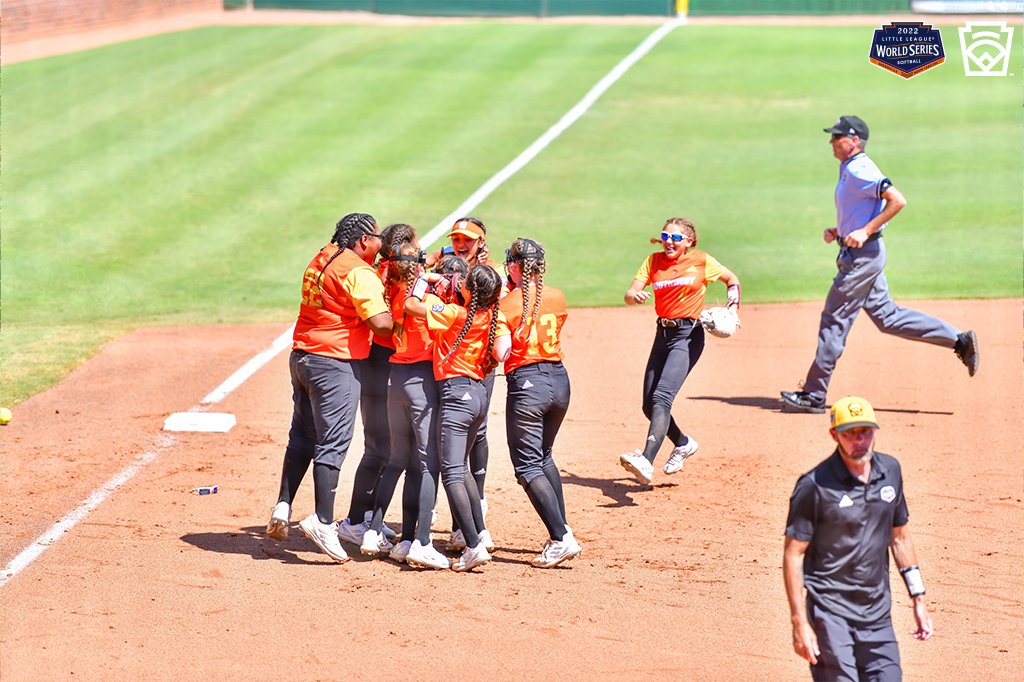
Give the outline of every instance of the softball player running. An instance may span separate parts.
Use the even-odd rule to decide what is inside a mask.
[[[473,442],[482,422],[486,419],[486,390],[482,380],[495,364],[507,357],[510,345],[508,327],[498,309],[501,279],[495,270],[485,265],[472,266],[461,287],[469,308],[446,302],[427,292],[428,284],[425,278],[418,280],[405,305],[406,315],[425,319],[434,344],[433,355],[434,376],[438,383],[440,402],[439,442],[443,483],[451,510],[464,535],[466,546],[460,558],[452,567],[457,571],[466,571],[490,560],[493,543],[486,529],[474,479],[467,475],[466,464]]]
[[[650,424],[644,449],[621,455],[619,463],[641,483],[650,484],[653,478],[653,463],[666,436],[673,443],[673,450],[663,469],[666,474],[678,473],[687,458],[693,455],[699,447],[697,441],[682,432],[671,415],[672,404],[683,383],[698,361],[704,349],[704,330],[699,321],[707,284],[720,280],[728,286],[728,307],[737,308],[740,301],[740,282],[737,276],[708,254],[696,249],[697,241],[695,226],[687,218],[669,218],[661,232],[662,251],[653,253],[643,262],[624,298],[626,304],[642,304],[652,296],[644,290],[648,283],[652,286],[657,316],[656,334],[645,371],[643,390],[643,412]]]
[[[534,567],[551,568],[580,554],[581,548],[567,525],[561,478],[552,453],[554,441],[567,411],[570,399],[569,377],[561,361],[563,356],[559,341],[561,329],[567,317],[565,296],[559,289],[544,286],[545,261],[543,247],[536,241],[521,238],[514,241],[507,253],[506,270],[513,290],[498,304],[511,330],[511,350],[504,367],[507,382],[506,425],[510,455],[517,479],[546,527],[549,537],[540,555],[532,560]]]
[[[316,511],[299,523],[301,529],[319,548],[339,563],[349,559],[340,543],[333,519],[335,496],[340,470],[352,438],[360,393],[360,361],[369,355],[371,332],[390,335],[393,323],[383,295],[383,286],[370,264],[380,248],[380,236],[375,220],[369,214],[347,214],[338,223],[330,244],[322,248],[307,266],[303,280],[302,298],[289,362],[293,395],[293,414],[282,468],[279,497],[265,531],[269,537],[283,541],[287,536],[292,501],[312,461]]]

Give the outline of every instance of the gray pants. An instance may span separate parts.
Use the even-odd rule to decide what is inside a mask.
[[[837,263],[838,272],[826,299],[820,322],[816,356],[806,376],[803,389],[815,401],[824,402],[832,372],[844,350],[847,337],[859,312],[863,309],[880,331],[907,339],[930,343],[953,349],[959,330],[939,319],[895,304],[891,299],[883,270],[886,262],[886,252],[883,238],[866,243],[861,249],[841,247]]]
[[[308,457],[315,461],[340,470],[353,436],[360,393],[360,363],[321,356],[293,349],[289,359],[293,398],[293,413],[287,448]]]
[[[900,682],[902,678],[899,650],[892,624],[889,618],[880,623],[867,626],[854,624],[840,617],[827,612],[808,600],[807,606],[809,621],[817,636],[820,652],[817,664],[810,666],[813,680],[824,682],[857,682],[861,680],[873,682]]]

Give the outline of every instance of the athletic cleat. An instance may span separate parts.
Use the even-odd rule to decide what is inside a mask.
[[[397,539],[397,534],[384,522],[381,531],[386,539],[393,544]],[[373,517],[373,510],[368,510],[364,515],[364,523],[368,529],[370,525]]]
[[[348,561],[349,557],[340,544],[338,536],[337,523],[325,524],[320,522],[315,513],[302,520],[299,524],[300,530],[326,554],[339,563]]]
[[[694,438],[688,436],[685,444],[675,447],[672,451],[669,458],[663,468],[664,474],[674,474],[681,470],[687,458],[695,454],[700,446]]]
[[[466,548],[466,542],[462,530],[459,529],[452,532],[446,544],[446,549],[449,551],[460,551]]]
[[[446,569],[451,568],[451,563],[449,559],[435,549],[432,544],[422,545],[418,540],[411,544],[406,560],[406,564],[415,567],[431,569]]]
[[[345,541],[357,546],[362,545],[364,535],[369,528],[367,523],[351,524],[348,519],[344,519],[338,526],[338,535],[341,540]]]
[[[481,541],[474,549],[468,547],[464,549],[460,558],[451,565],[452,569],[458,572],[465,572],[490,561],[491,557]]]
[[[783,406],[782,411],[787,412],[799,412],[821,414],[825,412],[825,408],[824,401],[819,402],[812,399],[809,394],[803,391],[792,392],[782,391],[780,395],[783,401]]]
[[[494,552],[496,548],[490,533],[485,529],[479,532],[479,542],[486,548],[488,552]]]
[[[968,331],[958,334],[954,349],[957,357],[961,360],[968,370],[969,376],[973,377],[976,373],[979,367],[980,359],[980,354],[978,348],[976,334],[972,329]]]
[[[383,533],[368,529],[364,535],[360,547],[361,554],[372,556],[388,552],[393,548],[393,544],[384,537]]]
[[[620,455],[619,459],[621,466],[631,473],[639,483],[650,485],[653,479],[653,468],[652,463],[645,458],[640,450],[635,450],[634,453],[628,453]]]
[[[563,562],[574,558],[580,554],[582,549],[569,530],[563,537],[562,541],[557,541],[549,540],[542,551],[541,555],[531,561],[533,566],[541,568],[551,568]]]
[[[412,544],[411,541],[404,540],[394,545],[389,554],[389,558],[399,563],[405,563]]]
[[[266,529],[266,535],[271,538],[277,540],[282,541],[286,540],[289,532],[290,506],[287,502],[279,502],[274,508]]]

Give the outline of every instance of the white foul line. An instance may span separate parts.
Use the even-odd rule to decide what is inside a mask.
[[[110,479],[94,492],[76,508],[51,527],[11,560],[0,574],[0,588],[4,587],[11,579],[31,564],[62,536],[113,494],[119,488],[136,475],[142,468],[156,459],[159,454],[172,447],[176,442],[173,436],[161,432],[154,449],[138,455],[130,465]],[[279,336],[270,347],[252,358],[189,411],[200,411],[204,406],[218,403],[248,379],[260,368],[290,344],[294,325]]]
[[[659,42],[675,28],[686,23],[686,16],[664,23],[650,35],[596,84],[591,89],[584,97],[557,122],[506,166],[488,180],[453,211],[444,218],[421,239],[423,248],[430,248],[452,225],[455,220],[468,214],[480,204],[501,185],[537,156],[552,142],[581,117],[608,89]]]
[[[428,248],[450,227],[454,220],[472,211],[500,186],[533,159],[586,112],[608,89],[672,30],[686,21],[684,16],[659,27],[597,83],[584,97],[555,124],[511,162],[491,178],[429,232],[421,241]],[[138,456],[132,464],[109,480],[78,506],[12,559],[0,574],[0,589],[16,575],[26,568],[55,542],[160,454],[175,444],[174,438],[162,433],[156,448]],[[200,411],[206,406],[218,403],[240,386],[265,364],[290,345],[293,330],[291,326],[275,340],[270,347],[253,357],[189,411]]]

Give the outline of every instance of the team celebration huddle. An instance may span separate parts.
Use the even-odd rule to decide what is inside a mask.
[[[332,242],[319,251],[306,269],[290,364],[294,409],[282,471],[279,498],[267,527],[267,535],[280,541],[287,537],[292,502],[309,465],[313,465],[315,511],[298,524],[303,533],[336,562],[349,559],[341,540],[357,545],[363,554],[386,556],[414,567],[466,571],[489,561],[495,546],[486,524],[485,477],[489,452],[485,428],[496,368],[503,362],[508,389],[506,414],[509,450],[516,476],[545,527],[548,538],[532,565],[548,569],[580,554],[581,548],[568,525],[560,475],[552,455],[554,440],[568,408],[570,389],[558,337],[567,315],[563,292],[544,284],[544,248],[536,241],[518,238],[507,250],[504,265],[489,261],[484,223],[470,216],[457,221],[450,232],[451,246],[429,255],[420,249],[413,227],[396,223],[381,230],[372,216],[355,212],[339,220]],[[339,524],[334,521],[335,493],[360,406],[366,451],[356,471],[349,513]],[[440,480],[452,515],[452,532],[445,549],[462,552],[454,562],[433,546],[430,533]],[[403,473],[401,536],[384,524],[384,517]]]

